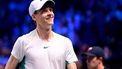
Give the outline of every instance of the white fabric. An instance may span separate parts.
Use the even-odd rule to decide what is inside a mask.
[[[22,36],[17,39],[17,41],[16,41],[11,54],[21,62],[24,56],[25,56],[25,69],[65,69],[65,63],[66,65],[65,61],[69,62],[67,63],[71,63],[78,60],[77,59],[77,58],[74,52],[73,47],[71,41],[67,38],[55,33],[54,34],[53,32],[54,36],[53,38],[48,41],[50,42],[46,42],[40,39],[38,35],[36,30],[33,31],[28,34]]]
[[[52,0],[33,0],[30,4],[29,9],[29,13],[31,17],[33,13],[37,10],[41,9],[46,2],[49,1],[50,1],[54,4],[56,3]]]

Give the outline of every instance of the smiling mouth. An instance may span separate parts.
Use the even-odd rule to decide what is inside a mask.
[[[55,18],[52,17],[50,18],[45,18],[48,20],[53,20]]]
[[[54,15],[51,15],[46,18],[54,18]]]

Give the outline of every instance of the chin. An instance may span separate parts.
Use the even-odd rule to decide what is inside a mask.
[[[48,23],[48,26],[52,26],[54,24],[52,23]]]

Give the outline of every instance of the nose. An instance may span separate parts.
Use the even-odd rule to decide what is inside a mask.
[[[54,17],[54,14],[50,13],[46,16],[53,18],[51,17]]]
[[[54,14],[53,13],[49,13],[47,16],[51,18],[55,17],[54,16]]]

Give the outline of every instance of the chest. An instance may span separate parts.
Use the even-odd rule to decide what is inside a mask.
[[[51,42],[53,43],[38,43],[34,42],[36,43],[31,43],[25,47],[25,55],[27,59],[35,61],[41,60],[45,62],[46,61],[58,61],[66,59],[65,58],[65,52],[66,48],[64,47],[67,47],[63,44],[59,42],[55,43]]]

